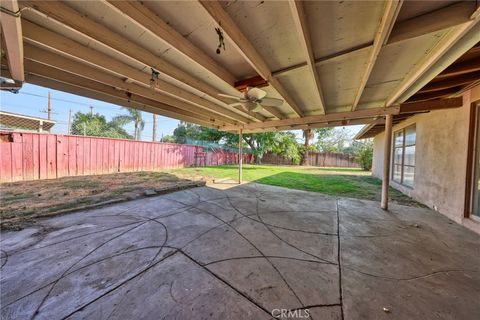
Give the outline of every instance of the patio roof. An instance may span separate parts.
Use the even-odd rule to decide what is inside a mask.
[[[38,131],[41,127],[42,131],[48,131],[55,125],[55,121],[42,118],[34,117],[13,113],[8,112],[0,111],[0,126],[4,128],[13,128],[13,129],[17,128]]]
[[[463,92],[472,88],[480,84],[480,42],[479,42],[443,71],[426,84],[417,92],[410,97],[407,101],[406,106],[423,102],[431,104],[438,104],[441,109],[441,105],[444,100],[460,96]],[[385,130],[385,123],[381,118],[380,120],[367,125],[355,136],[355,139],[365,139],[374,137]],[[415,114],[401,114],[393,117],[393,124],[398,123]]]
[[[2,35],[6,50],[6,60],[2,60],[2,75],[8,74],[18,82],[27,82],[224,130],[249,132],[311,128],[326,126],[372,123],[387,114],[401,115],[402,104],[479,41],[480,29],[478,4],[472,1],[396,1],[282,2],[148,1],[144,2],[106,1],[9,1],[2,1]],[[270,97],[284,99],[283,105],[277,108],[267,107],[256,113],[230,105],[231,100],[217,95],[223,93],[240,97],[247,86],[261,86]],[[225,44],[218,55],[219,36],[214,28],[220,28]]]

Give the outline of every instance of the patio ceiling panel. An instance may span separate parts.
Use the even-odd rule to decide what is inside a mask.
[[[231,45],[231,39],[224,33],[226,49],[222,49],[220,54],[215,54],[218,44],[218,38],[215,29],[219,25],[203,14],[204,10],[198,2],[190,1],[144,1],[143,5],[151,10],[156,15],[194,45],[207,54],[220,65],[225,67],[239,79],[244,79],[252,77],[256,75],[255,70],[245,61],[236,47]],[[188,20],[184,17],[188,11]]]
[[[440,31],[435,33],[417,37],[408,41],[399,42],[387,45],[382,50],[378,58],[375,66],[371,74],[364,93],[360,100],[360,104],[364,104],[373,101],[384,100],[388,97],[415,66],[423,59],[428,56],[430,52],[441,40],[446,35],[447,31]]]
[[[318,74],[319,72],[321,80],[325,93],[325,98],[328,108],[328,112],[341,112],[350,110],[356,91],[360,84],[361,79],[369,53],[369,50],[358,50],[331,62],[323,63],[317,66]]]
[[[276,77],[284,87],[290,92],[291,92],[294,99],[299,102],[306,114],[319,114],[323,112],[319,108],[319,103],[315,92],[317,89],[313,81],[305,81],[305,79],[309,79],[311,76],[307,68],[300,68],[289,72],[287,76],[287,74],[281,74]]]
[[[24,42],[78,63],[76,71],[46,63],[62,72],[48,76],[26,69],[27,78],[62,89],[122,100],[132,89],[141,94],[132,101],[132,107],[148,105],[149,110],[166,110],[167,105],[171,115],[180,110],[177,118],[199,114],[203,123],[225,130],[275,130],[282,128],[304,127],[367,121],[400,111],[396,107],[414,94],[433,78],[474,45],[470,41],[457,47],[479,24],[479,11],[477,2],[427,1],[380,2],[360,1],[315,2],[239,1],[172,1],[119,3],[104,1],[19,1],[21,12]],[[218,92],[239,96],[249,84],[260,85],[270,96],[285,99],[280,108],[266,108],[257,114],[239,107],[228,106],[231,100],[219,97]],[[152,68],[160,72],[158,86],[147,93]],[[227,48],[219,54],[215,53],[218,43],[217,27],[222,30]],[[88,81],[92,75],[97,73],[106,92],[91,87]],[[92,74],[79,74],[83,63]],[[236,88],[240,80],[243,86]]]

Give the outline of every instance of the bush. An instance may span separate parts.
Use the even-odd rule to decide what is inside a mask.
[[[357,161],[362,168],[362,169],[366,171],[370,171],[372,167],[373,155],[373,143],[372,141],[368,141],[364,143],[363,143],[361,147],[358,148],[356,153]]]

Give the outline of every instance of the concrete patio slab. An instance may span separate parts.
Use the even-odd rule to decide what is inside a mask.
[[[228,184],[207,186],[42,220],[21,231],[1,233],[1,319],[271,319],[272,315],[282,319],[308,318],[313,319],[480,319],[480,236],[425,208],[392,205],[389,212],[379,210],[377,202],[331,197],[318,194],[251,183],[238,186]]]

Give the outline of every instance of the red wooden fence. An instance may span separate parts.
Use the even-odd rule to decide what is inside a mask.
[[[2,131],[0,135],[0,182],[9,182],[27,180],[49,179],[70,176],[93,175],[121,172],[144,171],[151,171],[185,167],[197,165],[217,165],[238,163],[238,154],[221,150],[204,153],[203,148],[199,146],[137,141],[96,137],[33,133],[8,132]],[[244,154],[244,162],[249,162],[252,155]]]
[[[348,167],[355,168],[360,167],[356,161],[355,157],[346,154],[336,153],[328,153],[310,152],[307,161],[307,165],[313,166],[326,167]],[[268,153],[262,157],[262,163],[266,164],[287,165],[293,165],[293,161],[282,156]]]

